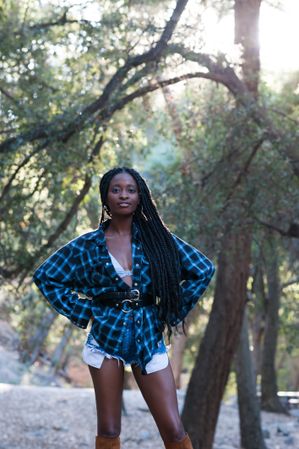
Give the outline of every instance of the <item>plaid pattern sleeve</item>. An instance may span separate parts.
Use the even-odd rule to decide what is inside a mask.
[[[75,288],[75,283],[74,272],[78,264],[73,254],[73,248],[72,241],[55,252],[36,270],[33,276],[34,282],[48,301],[57,312],[67,317],[76,325],[81,328],[86,328],[91,316],[91,300],[80,298],[78,293],[74,292]]]
[[[175,326],[185,318],[188,313],[195,305],[206,289],[215,271],[215,268],[212,262],[202,253],[198,250],[175,235],[172,235],[175,241],[179,252],[181,262],[182,270],[181,274],[182,278],[181,285],[181,304],[178,318],[173,319],[172,325]]]
[[[38,267],[33,276],[33,280],[47,300],[57,312],[65,316],[78,326],[85,329],[93,316],[91,331],[100,348],[105,352],[113,356],[119,357],[122,353],[122,342],[127,332],[128,318],[127,310],[123,309],[119,310],[105,305],[99,301],[89,300],[102,294],[117,291],[127,291],[131,288],[126,284],[115,270],[107,248],[104,231],[107,224],[103,223],[98,229],[79,236],[55,252]],[[179,316],[174,318],[172,324],[175,325],[182,321],[189,311],[196,303],[206,288],[214,272],[214,267],[211,261],[196,249],[174,235],[180,256],[182,268],[181,299]],[[140,365],[144,374],[146,364],[150,361],[157,348],[162,335],[158,306],[153,305],[134,310],[134,330],[137,354],[140,358]],[[151,292],[152,286],[149,261],[145,255],[137,226],[133,222],[132,235],[133,283],[132,288],[137,289],[143,294]]]

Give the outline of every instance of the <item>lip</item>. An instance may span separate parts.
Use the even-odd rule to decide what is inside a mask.
[[[123,207],[129,207],[131,204],[127,202],[120,202],[119,201],[118,206]]]

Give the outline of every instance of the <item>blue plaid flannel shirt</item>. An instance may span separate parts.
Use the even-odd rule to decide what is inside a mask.
[[[104,231],[108,223],[106,222],[96,230],[82,235],[69,242],[54,253],[38,267],[33,276],[33,280],[42,293],[57,312],[67,317],[73,324],[85,329],[93,316],[91,332],[103,351],[114,356],[120,355],[122,339],[126,332],[127,314],[121,310],[102,305],[98,302],[92,301],[92,298],[103,293],[128,290],[131,288],[116,274],[106,246]],[[215,269],[211,261],[199,251],[173,234],[181,258],[182,274],[181,290],[182,298],[178,317],[174,318],[171,324],[175,326],[184,319],[206,289],[214,273]],[[142,368],[144,373],[146,364],[150,361],[162,337],[158,315],[158,308],[155,304],[135,310],[135,341]],[[141,293],[151,292],[151,280],[149,263],[142,249],[137,226],[133,223],[132,232],[133,288],[139,289]]]

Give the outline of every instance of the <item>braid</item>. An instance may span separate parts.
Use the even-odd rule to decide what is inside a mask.
[[[138,226],[145,255],[149,259],[154,298],[159,297],[159,316],[161,320],[161,331],[166,324],[168,331],[168,337],[172,333],[170,321],[174,316],[178,316],[180,297],[180,290],[179,286],[181,278],[181,268],[178,250],[171,234],[163,222],[158,212],[150,191],[145,181],[139,173],[133,169],[125,167],[120,167],[108,171],[102,178],[100,184],[100,190],[102,206],[101,224],[104,220],[104,206],[107,199],[108,191],[111,179],[117,174],[125,172],[131,175],[135,180],[139,189],[140,201],[135,213],[133,220]]]
[[[105,209],[108,193],[110,183],[113,177],[118,174],[123,172],[124,170],[121,168],[116,168],[112,169],[106,173],[105,173],[101,179],[99,189],[100,187],[100,193],[102,206],[102,210],[101,215],[100,224],[104,222],[105,218]]]

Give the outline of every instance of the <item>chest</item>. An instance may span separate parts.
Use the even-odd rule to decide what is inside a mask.
[[[132,245],[130,236],[126,237],[119,238],[119,237],[114,236],[106,238],[106,243],[108,251],[113,255],[124,269],[132,270]]]

